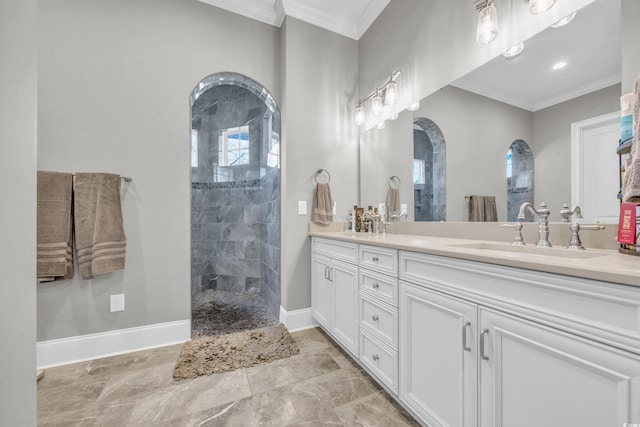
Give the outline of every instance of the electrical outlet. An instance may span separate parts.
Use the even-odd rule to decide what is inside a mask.
[[[110,312],[119,312],[124,311],[125,307],[124,294],[113,294],[115,295],[110,295]]]
[[[307,201],[298,201],[298,215],[307,215]]]

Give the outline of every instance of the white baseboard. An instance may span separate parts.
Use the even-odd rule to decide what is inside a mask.
[[[182,343],[190,340],[191,332],[190,319],[185,320],[145,326],[53,340],[36,343],[38,369],[46,368],[121,354],[153,348]]]
[[[318,326],[318,324],[312,317],[311,308],[288,311],[281,306],[280,309],[280,322],[284,324],[290,332],[312,328]]]

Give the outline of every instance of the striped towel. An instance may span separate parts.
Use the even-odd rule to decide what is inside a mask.
[[[74,179],[74,216],[76,243],[76,248],[80,273],[83,279],[91,279],[98,275],[118,270],[124,269],[125,265],[126,245],[120,194],[121,182],[120,176],[115,174],[93,173],[77,173]]]

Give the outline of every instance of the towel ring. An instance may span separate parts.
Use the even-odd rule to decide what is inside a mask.
[[[317,184],[318,184],[322,183],[318,181],[318,177],[322,175],[324,171],[325,174],[326,172],[327,178],[327,180],[325,184],[326,184],[330,183],[331,179],[330,173],[325,169],[318,169],[318,170],[315,174],[314,179]]]
[[[395,176],[390,177],[389,182],[388,181],[389,188],[399,189],[401,184],[401,181],[399,177],[394,175]],[[396,184],[396,186],[395,187],[391,184]]]

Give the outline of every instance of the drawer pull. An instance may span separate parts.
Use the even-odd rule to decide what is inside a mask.
[[[378,315],[373,315],[372,318],[373,321],[377,322],[379,319]]]
[[[485,337],[490,331],[486,328],[482,330],[480,340],[480,354],[482,359],[485,360],[489,360],[489,358],[485,353]]]
[[[376,354],[375,353],[372,357],[373,361],[377,361],[379,360],[379,356]]]
[[[467,328],[471,326],[471,322],[470,321],[466,321],[463,327],[462,334],[463,349],[466,351],[471,351],[471,346],[470,348],[467,344]]]
[[[379,262],[379,258],[377,257],[372,257],[372,261],[376,263]]]
[[[372,286],[374,289],[378,289],[379,287],[379,283],[375,282],[375,284],[374,282]]]

